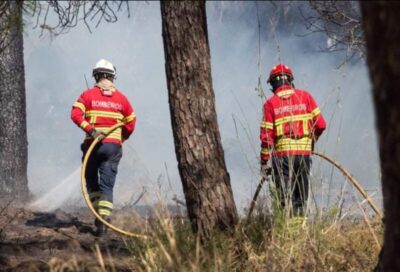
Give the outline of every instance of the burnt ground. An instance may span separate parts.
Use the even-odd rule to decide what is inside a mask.
[[[66,212],[59,210],[50,213],[28,210],[20,208],[5,207],[0,209],[0,271],[98,271],[102,267],[109,271],[131,271],[135,269],[129,265],[129,260],[133,257],[126,244],[126,239],[109,230],[105,237],[99,238],[94,235],[95,228],[93,224],[94,218],[87,209]]]

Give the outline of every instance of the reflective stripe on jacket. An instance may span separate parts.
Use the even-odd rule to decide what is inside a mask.
[[[295,89],[288,85],[283,85],[275,91],[275,94],[265,102],[263,110],[263,118],[260,129],[261,149],[261,160],[268,160],[271,155],[281,156],[296,155],[310,155],[312,151],[312,138],[320,136],[326,127],[326,123],[313,97],[306,91]]]
[[[124,126],[115,130],[102,141],[105,142],[112,142],[121,144],[124,140],[128,139],[131,134],[134,130],[136,121],[136,116],[131,105],[126,97],[118,90],[113,91],[106,94],[97,86],[83,92],[75,103],[72,105],[71,118],[75,124],[76,124],[87,133],[94,128],[100,131],[107,131],[109,128],[118,123],[123,122]],[[85,141],[89,141],[94,140],[86,133]]]

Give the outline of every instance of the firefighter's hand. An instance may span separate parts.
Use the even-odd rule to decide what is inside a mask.
[[[267,161],[261,161],[261,167],[260,171],[261,173],[261,177],[265,178],[269,175],[271,174],[272,169],[271,167],[267,165]]]
[[[91,137],[95,139],[98,138],[99,140],[100,141],[104,139],[106,135],[105,136],[104,132],[94,129],[92,129],[89,133]]]

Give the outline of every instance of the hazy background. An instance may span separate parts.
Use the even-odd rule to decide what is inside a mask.
[[[84,24],[79,25],[67,34],[56,37],[45,35],[40,37],[40,31],[27,24],[24,34],[28,124],[29,158],[28,173],[30,190],[39,198],[39,207],[48,209],[81,203],[79,168],[81,164],[80,144],[84,133],[70,121],[70,107],[82,91],[86,89],[85,74],[90,87],[94,83],[91,73],[92,67],[101,57],[110,60],[117,68],[116,86],[127,95],[137,114],[137,127],[133,135],[124,145],[124,155],[119,168],[115,192],[115,201],[120,204],[128,203],[140,193],[145,186],[147,201],[152,202],[157,199],[155,192],[160,192],[163,199],[171,203],[174,196],[184,199],[177,167],[171,128],[164,64],[159,2],[131,2],[131,18],[127,18],[127,12],[119,13],[119,22],[112,24],[103,23],[90,34]],[[307,32],[296,8],[303,2],[277,9],[267,2],[207,2],[208,29],[211,52],[212,73],[218,119],[227,164],[236,203],[240,210],[247,206],[259,179],[259,126],[261,118],[263,101],[255,89],[261,76],[262,87],[267,97],[271,95],[266,80],[271,67],[282,61],[291,67],[294,73],[296,87],[307,90],[315,97],[328,123],[328,128],[315,148],[335,158],[361,181],[364,187],[378,192],[374,198],[380,202],[380,173],[374,117],[367,69],[363,61],[342,64],[345,59],[345,52],[335,53],[317,52],[329,42],[324,35],[319,34],[304,36]],[[314,158],[313,171],[314,190],[325,204],[338,198],[337,190],[344,182],[342,175],[320,159]],[[257,8],[260,17],[261,35],[258,35]],[[260,55],[258,45],[259,37],[261,46]]]

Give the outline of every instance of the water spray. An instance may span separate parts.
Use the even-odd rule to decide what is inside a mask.
[[[29,207],[33,209],[40,209],[41,211],[45,211],[49,212],[54,210],[58,208],[64,204],[67,200],[71,201],[71,199],[77,199],[79,195],[79,184],[74,182],[74,181],[78,179],[80,170],[79,167],[71,173],[66,177],[57,183],[58,184],[37,199],[30,203]]]

